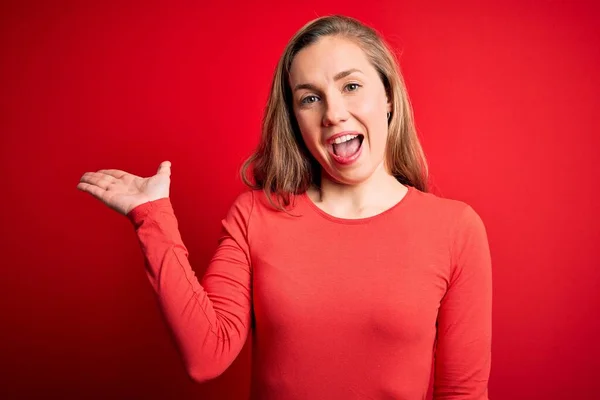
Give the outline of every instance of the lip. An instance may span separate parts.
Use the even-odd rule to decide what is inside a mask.
[[[344,131],[335,134],[326,139],[326,144],[328,145],[332,145],[334,140],[338,138],[339,137],[346,135],[363,135],[359,132],[355,131]]]
[[[326,140],[326,144],[327,150],[330,156],[336,164],[341,165],[348,166],[356,162],[362,153],[363,147],[362,141],[360,147],[355,154],[349,157],[342,157],[335,154],[333,150],[333,144],[334,140],[341,136],[348,135],[357,135],[362,136],[364,142],[364,134],[356,131],[344,131],[335,134],[330,137]]]
[[[357,161],[361,154],[362,154],[362,150],[363,148],[361,143],[361,146],[357,152],[353,155],[349,157],[342,157],[335,155],[332,150],[330,153],[329,153],[333,160],[337,163],[341,165],[347,166],[352,164]]]

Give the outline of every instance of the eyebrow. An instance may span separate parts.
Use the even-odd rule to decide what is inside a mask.
[[[358,69],[354,68],[339,73],[334,76],[334,81],[337,81],[355,72],[363,73],[362,72],[362,71]],[[314,85],[306,83],[302,83],[304,84],[299,84],[294,87],[294,92],[301,89],[317,90],[317,89]]]

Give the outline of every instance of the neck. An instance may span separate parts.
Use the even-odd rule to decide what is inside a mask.
[[[333,180],[324,174],[322,175],[320,188],[311,188],[309,195],[321,208],[335,215],[349,217],[362,217],[378,213],[393,206],[403,197],[407,190],[394,176],[387,172],[382,162],[368,180],[355,185],[342,184]]]

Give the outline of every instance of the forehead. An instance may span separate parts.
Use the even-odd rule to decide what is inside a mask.
[[[290,70],[290,80],[292,84],[325,79],[330,80],[338,73],[353,68],[357,68],[368,74],[370,70],[374,70],[370,64],[363,50],[354,42],[345,38],[330,36],[320,38],[317,42],[306,47],[296,54],[292,63]]]

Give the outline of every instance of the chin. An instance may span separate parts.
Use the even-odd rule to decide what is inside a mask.
[[[366,168],[366,166],[361,166],[363,167],[349,169],[345,171],[336,170],[332,168],[325,168],[326,178],[340,184],[349,185],[357,185],[362,183],[368,180],[372,175],[374,171],[370,168]]]

